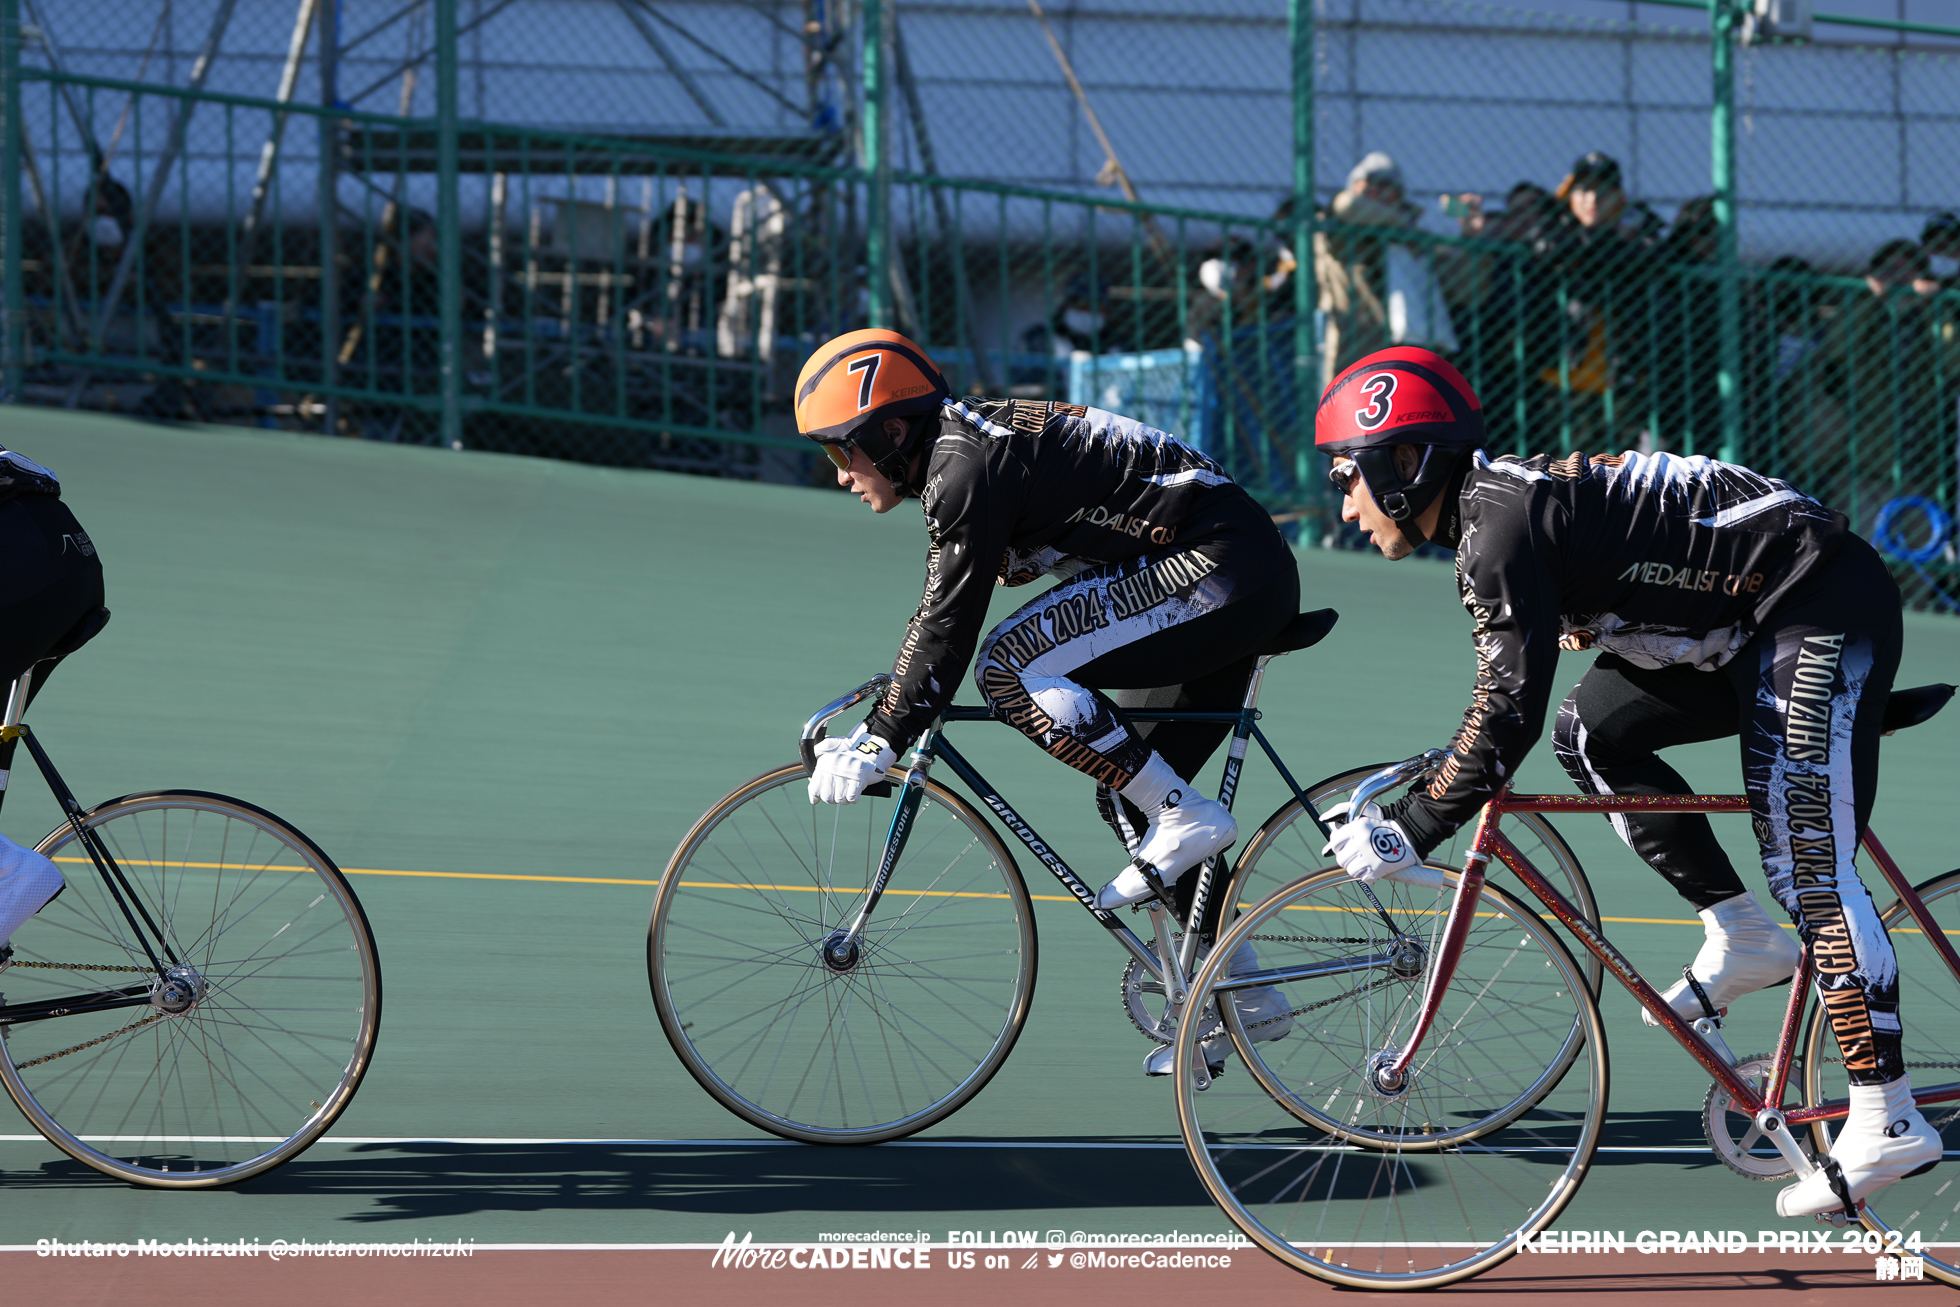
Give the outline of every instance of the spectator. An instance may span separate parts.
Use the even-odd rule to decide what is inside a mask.
[[[1913,286],[1933,277],[1926,253],[1911,239],[1885,242],[1870,258],[1864,278],[1870,294],[1860,294],[1838,318],[1824,347],[1832,384],[1845,416],[1814,462],[1835,480],[1810,491],[1853,516],[1854,522],[1865,521],[1895,490],[1884,477],[1895,464],[1910,465],[1951,446],[1949,425],[1956,370],[1955,351],[1941,349],[1935,305]]]
[[[1531,181],[1525,180],[1515,184],[1507,194],[1504,209],[1494,214],[1485,211],[1483,195],[1469,193],[1444,198],[1445,211],[1458,219],[1460,233],[1466,238],[1529,244],[1539,237],[1546,222],[1556,214],[1557,203],[1548,191]]]
[[[1920,244],[1928,260],[1930,276],[1915,283],[1915,289],[1927,295],[1960,287],[1960,216],[1952,212],[1941,212],[1930,219],[1921,231]]]
[[[1291,254],[1283,245],[1268,246],[1266,252],[1245,237],[1231,236],[1198,267],[1199,288],[1192,301],[1187,320],[1187,340],[1199,342],[1221,326],[1228,309],[1234,336],[1259,322],[1263,304],[1267,322],[1294,317],[1289,280],[1296,265]],[[1282,216],[1291,216],[1290,202],[1282,207]]]
[[[1720,363],[1720,286],[1701,269],[1717,263],[1719,248],[1714,195],[1686,200],[1656,251],[1656,263],[1669,271],[1661,273],[1652,304],[1653,345],[1647,368],[1652,384],[1650,408],[1655,422],[1641,448],[1713,453],[1724,436],[1718,378]],[[1636,343],[1635,353],[1647,352]]]
[[[1823,446],[1825,432],[1842,428],[1843,410],[1834,397],[1826,393],[1823,373],[1817,362],[1838,294],[1818,284],[1816,268],[1800,257],[1786,254],[1773,261],[1762,275],[1742,282],[1746,462],[1751,466],[1770,466],[1808,493],[1822,493],[1817,470],[1806,454]]]
[[[1024,333],[1023,348],[1030,352],[1052,352],[1056,357],[1066,359],[1073,353],[1107,351],[1119,347],[1104,335],[1108,312],[1105,298],[1083,273],[1070,275],[1065,287],[1063,301],[1047,321],[1034,324]]]
[[[1644,321],[1648,291],[1657,262],[1661,222],[1645,205],[1628,201],[1617,160],[1595,150],[1581,157],[1554,194],[1563,207],[1548,221],[1533,247],[1537,262],[1534,311],[1526,325],[1527,356],[1543,363],[1538,378],[1548,388],[1537,397],[1561,426],[1573,421],[1586,432],[1573,431],[1573,439],[1623,440],[1625,434],[1604,429],[1604,406],[1570,406],[1564,392],[1602,396],[1618,384],[1628,332],[1615,331]],[[1622,405],[1618,413],[1632,418],[1632,407]]]
[[[1346,188],[1334,198],[1327,217],[1331,225],[1316,232],[1314,246],[1320,308],[1326,316],[1323,340],[1322,377],[1331,378],[1362,357],[1392,344],[1387,303],[1388,233],[1413,230],[1418,211],[1406,201],[1402,171],[1388,154],[1378,151],[1367,154],[1350,172]]]
[[[1460,234],[1469,240],[1513,247],[1510,251],[1461,246],[1439,252],[1437,271],[1461,344],[1457,362],[1483,399],[1493,441],[1504,447],[1520,435],[1520,377],[1515,348],[1518,336],[1538,306],[1534,279],[1520,275],[1520,258],[1514,247],[1534,245],[1558,211],[1557,202],[1544,187],[1526,179],[1510,187],[1500,211],[1487,210],[1483,196],[1469,193],[1443,197],[1444,212],[1457,220]]]

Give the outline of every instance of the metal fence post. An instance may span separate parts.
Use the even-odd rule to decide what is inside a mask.
[[[1720,459],[1734,463],[1742,460],[1741,319],[1738,267],[1734,60],[1736,0],[1710,0],[1713,85],[1711,124],[1711,157],[1717,244],[1719,343],[1717,381],[1721,421]]]
[[[1293,251],[1296,265],[1293,274],[1295,325],[1295,380],[1300,429],[1297,438],[1295,464],[1295,499],[1303,497],[1314,483],[1311,465],[1313,424],[1322,383],[1312,327],[1315,303],[1312,242],[1314,214],[1314,47],[1313,0],[1288,0],[1291,45],[1293,129]]]
[[[341,347],[338,171],[341,131],[339,121],[325,114],[317,120],[318,146],[318,201],[320,229],[322,425],[323,434],[336,435],[338,430],[338,402],[333,390],[339,385],[338,356]],[[322,106],[330,110],[338,106],[338,61],[340,0],[327,0],[317,7],[320,95]]]
[[[439,313],[439,370],[441,401],[441,440],[451,449],[463,449],[461,414],[461,246],[459,194],[457,0],[435,0],[437,72],[437,193]]]
[[[5,139],[0,151],[0,236],[0,261],[4,262],[4,324],[0,349],[4,351],[4,366],[0,368],[0,402],[19,403],[21,395],[24,341],[24,298],[22,278],[21,129],[21,55],[20,0],[0,0],[0,117],[0,135]]]
[[[885,0],[863,0],[861,7],[863,106],[861,122],[863,167],[869,177],[866,247],[866,268],[869,326],[882,328],[891,326],[890,220],[891,202],[891,174],[889,154],[885,31],[887,7]]]

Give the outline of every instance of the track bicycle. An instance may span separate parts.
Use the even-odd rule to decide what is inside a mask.
[[[143,791],[82,809],[36,736],[21,719],[36,677],[32,669],[11,684],[0,724],[0,800],[18,747],[24,743],[65,817],[35,848],[58,863],[67,884],[11,940],[11,959],[0,971],[0,1081],[34,1128],[69,1156],[109,1176],[154,1188],[207,1188],[260,1175],[302,1153],[332,1125],[350,1101],[372,1060],[381,1008],[381,979],[376,944],[360,903],[337,866],[308,837],[263,809],[221,795],[191,790]],[[99,631],[108,614],[102,609],[56,655],[65,656]]]
[[[1459,869],[1435,863],[1367,885],[1330,866],[1283,887],[1232,923],[1192,980],[1190,1004],[1216,1011],[1251,1076],[1196,1094],[1196,1031],[1176,1031],[1174,1082],[1181,1132],[1202,1184],[1247,1237],[1298,1270],[1347,1287],[1420,1290],[1468,1278],[1499,1264],[1560,1214],[1585,1178],[1606,1120],[1609,1058],[1595,992],[1569,951],[1538,915],[1485,878],[1492,861],[1508,870],[1712,1077],[1701,1120],[1712,1149],[1727,1168],[1756,1181],[1788,1181],[1809,1173],[1847,1111],[1845,1070],[1805,956],[1790,988],[1775,1052],[1736,1057],[1723,1039],[1719,1017],[1683,1021],[1605,936],[1594,914],[1581,909],[1499,828],[1520,816],[1556,812],[1749,812],[1744,796],[1524,796],[1502,792],[1484,808]],[[1918,1105],[1950,1144],[1960,1145],[1960,870],[1913,885],[1868,829],[1860,859],[1897,898],[1881,915],[1899,957],[1905,1060]],[[1890,1248],[1918,1252],[1936,1277],[1960,1285],[1960,1193],[1950,1164],[1879,1190],[1855,1215]],[[1228,997],[1235,989],[1275,985],[1297,1024],[1287,1041],[1253,1043]],[[1926,720],[1953,695],[1951,685],[1892,692],[1886,732]],[[1354,806],[1434,765],[1418,757],[1357,785]],[[1230,975],[1220,961],[1245,941],[1258,940],[1263,967]]]
[[[1196,880],[1184,909],[1168,896],[1144,904],[1147,938],[1094,904],[1095,892],[946,737],[950,724],[992,719],[986,707],[953,706],[920,738],[906,767],[895,767],[853,806],[811,805],[804,784],[827,721],[884,691],[891,678],[879,676],[825,706],[803,726],[803,760],[765,771],[718,802],[687,832],[663,872],[648,928],[648,976],[662,1030],[692,1077],[731,1112],[763,1130],[808,1143],[865,1144],[901,1138],[945,1119],[980,1091],[1008,1057],[1028,1017],[1037,970],[1037,940],[1029,893],[1006,842],[982,813],[983,807],[1128,954],[1118,987],[1126,1015],[1146,1037],[1167,1045],[1185,1013],[1189,977],[1207,952],[1204,938],[1229,905],[1247,905],[1319,864],[1327,832],[1315,805],[1378,769],[1351,770],[1303,789],[1259,726],[1258,694],[1271,659],[1313,645],[1333,628],[1333,611],[1301,614],[1260,652],[1240,708],[1229,711],[1130,711],[1134,722],[1211,721],[1233,727],[1218,798],[1231,807],[1250,743],[1258,742],[1294,796],[1260,826],[1227,870],[1222,856],[1187,874]],[[1598,915],[1578,861],[1547,823],[1529,817],[1519,836],[1590,921]],[[928,773],[942,762],[979,802],[972,804]],[[1198,1022],[1218,1036],[1215,1012]]]

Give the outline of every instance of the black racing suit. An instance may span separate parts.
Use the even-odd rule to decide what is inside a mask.
[[[1558,650],[1596,649],[1601,656],[1562,708],[1556,741],[1559,759],[1584,792],[1620,794],[1690,793],[1687,783],[1652,754],[1670,744],[1739,735],[1745,783],[1769,888],[1793,918],[1815,964],[1852,1082],[1881,1085],[1901,1075],[1895,958],[1854,862],[1876,787],[1878,735],[1902,643],[1899,592],[1872,547],[1848,531],[1845,519],[1780,481],[1706,458],[1651,454],[1491,459],[1479,452],[1465,471],[1440,534],[1456,539],[1460,595],[1472,615],[1479,665],[1473,701],[1436,779],[1387,810],[1425,852],[1472,815],[1509,780],[1543,728]],[[1744,890],[1700,815],[1625,813],[1610,818],[1620,835],[1699,909]]]
[[[945,403],[923,474],[922,504],[930,538],[924,595],[899,647],[890,688],[866,724],[898,750],[917,738],[948,705],[971,659],[978,688],[997,715],[1106,789],[1119,789],[1157,751],[1188,780],[1227,732],[1223,725],[1177,723],[1139,731],[1100,689],[1131,689],[1130,707],[1237,708],[1257,650],[1295,615],[1299,576],[1291,552],[1268,515],[1210,459],[1168,434],[1103,410],[1040,401],[969,399]],[[1045,574],[1063,578],[980,640],[994,585],[1023,585]]]
[[[93,542],[60,499],[60,485],[52,472],[0,446],[0,689],[38,662],[70,630],[103,604],[102,567]],[[40,668],[32,689],[36,693],[50,668]]]

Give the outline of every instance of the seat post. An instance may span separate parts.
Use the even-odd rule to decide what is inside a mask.
[[[1243,703],[1243,709],[1249,711],[1255,707],[1260,691],[1264,672],[1267,666],[1277,655],[1267,654],[1258,657],[1249,679]]]
[[[9,782],[12,763],[18,744],[20,733],[20,723],[31,687],[33,671],[31,667],[14,680],[9,690],[4,715],[0,720],[0,802],[4,801]]]
[[[17,738],[18,730],[32,683],[33,671],[31,667],[19,675],[13,682],[9,690],[3,719],[0,719],[0,739],[10,742]]]

